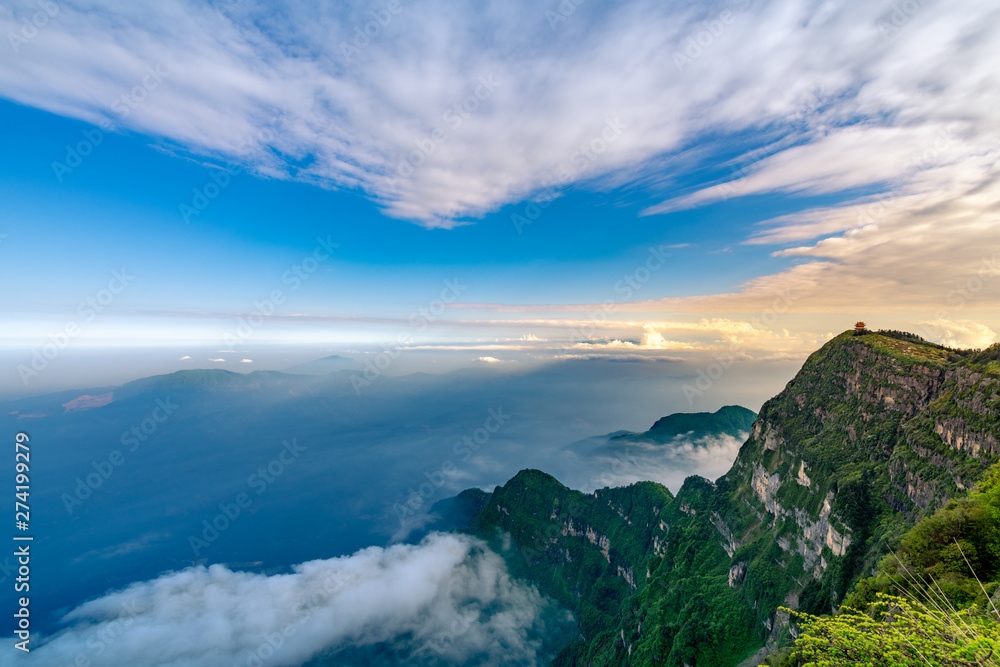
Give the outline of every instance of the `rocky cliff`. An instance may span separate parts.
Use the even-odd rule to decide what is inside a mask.
[[[765,404],[729,473],[714,482],[690,477],[675,496],[659,484],[645,483],[588,494],[572,491],[539,471],[524,471],[491,494],[471,527],[507,555],[514,571],[533,580],[579,615],[581,635],[555,662],[561,665],[636,664],[699,665],[755,664],[791,632],[780,605],[822,614],[834,608],[858,578],[869,573],[914,522],[971,487],[1000,455],[1000,346],[976,353],[951,350],[896,331],[856,336],[848,331],[812,355],[786,389]]]

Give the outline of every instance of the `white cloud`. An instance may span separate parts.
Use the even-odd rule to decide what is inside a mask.
[[[185,355],[178,359],[179,360],[189,360],[192,358],[188,355]]]
[[[644,332],[642,338],[641,347],[651,349],[689,349],[693,346],[689,343],[685,343],[678,341],[673,341],[665,339],[650,323],[643,326]]]
[[[612,441],[599,449],[589,453],[572,445],[565,450],[560,464],[563,481],[573,487],[590,493],[597,488],[623,486],[646,480],[659,482],[676,493],[688,476],[696,474],[713,481],[729,470],[748,434],[736,438],[729,435],[710,436],[694,439],[686,435],[678,436],[668,443],[616,442]]]
[[[627,340],[613,339],[589,339],[586,341],[571,345],[570,347],[580,349],[616,349],[635,348],[640,347],[635,342]]]
[[[967,320],[957,320],[937,319],[916,323],[916,330],[926,337],[934,341],[950,347],[961,348],[985,348],[998,341],[997,333],[984,324]]]
[[[222,358],[209,358],[208,361],[215,363],[219,363],[226,362],[226,359]]]
[[[594,354],[581,353],[577,354],[554,355],[553,359],[559,360],[582,361],[603,361],[626,362],[637,362],[650,363],[670,361],[674,362],[683,360],[679,357],[656,355],[624,354],[620,353],[616,354],[606,354],[608,353]]]
[[[451,664],[537,664],[541,643],[537,634],[544,630],[542,613],[550,608],[535,590],[511,580],[501,559],[475,539],[434,533],[419,544],[369,548],[347,557],[313,561],[296,566],[291,574],[269,576],[232,571],[221,565],[191,568],[138,584],[81,605],[64,617],[71,625],[16,661],[11,650],[2,652],[0,664],[46,665],[73,664],[79,654],[109,667],[134,667],[138,665],[183,665],[187,667],[257,664],[252,657],[270,666],[298,665],[325,650],[389,643],[404,657],[429,656]]]
[[[176,1],[151,4],[99,1],[59,4],[59,13],[29,41],[0,55],[0,94],[15,101],[94,122],[107,118],[118,127],[160,137],[177,151],[241,160],[261,174],[365,190],[392,215],[442,226],[523,199],[539,188],[607,176],[611,185],[644,180],[669,190],[691,155],[703,160],[714,147],[686,150],[701,137],[731,138],[751,130],[767,144],[743,157],[752,165],[715,185],[669,201],[655,210],[670,210],[728,196],[774,191],[813,194],[890,182],[904,195],[935,190],[958,178],[969,188],[986,182],[985,166],[995,162],[1000,87],[993,74],[1000,66],[998,9],[978,0],[924,3],[897,28],[891,25],[894,2],[775,0],[768,2],[663,3],[641,0],[613,7],[583,4],[565,22],[550,26],[544,4],[498,1],[472,7],[432,0],[417,7],[409,4],[359,52],[344,55],[357,30],[371,19],[368,6],[293,4],[276,16],[269,7]],[[148,68],[161,67],[163,80],[124,116],[119,99],[142,84]],[[0,32],[16,34],[38,5],[21,0],[0,18]],[[922,159],[942,129],[955,138],[941,154]],[[705,23],[717,23],[724,9],[732,13],[715,36],[702,37]],[[407,177],[397,173],[406,159],[424,162]]]
[[[485,363],[501,363],[501,360],[491,356],[482,356],[477,358],[477,361]]]
[[[240,360],[240,363],[254,363],[253,360],[245,358],[244,358]]]
[[[498,320],[462,321],[482,332],[493,327],[518,326],[535,326],[548,329],[561,329],[568,334],[561,338],[554,336],[538,340],[536,346],[522,345],[525,338],[507,339],[509,343],[447,343],[406,347],[414,350],[503,352],[513,353],[534,352],[541,356],[551,353],[560,359],[565,351],[592,356],[672,351],[689,353],[730,351],[735,348],[757,359],[763,354],[789,354],[797,358],[822,343],[813,333],[775,327],[777,318],[765,317],[753,321],[714,317],[695,320],[666,320],[639,322],[608,319],[602,320],[551,319],[502,321]],[[587,326],[601,330],[607,335],[580,340],[573,333]],[[546,309],[581,310],[595,306],[539,306]],[[490,364],[489,359],[500,359],[490,354],[476,359]],[[663,334],[670,331],[669,339]]]

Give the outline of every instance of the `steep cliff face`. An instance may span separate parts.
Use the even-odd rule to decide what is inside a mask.
[[[648,558],[662,550],[669,527],[660,517],[663,508],[673,504],[674,496],[659,484],[646,482],[619,489],[603,489],[591,495],[568,489],[546,473],[526,469],[495,491],[473,522],[473,528],[506,554],[512,571],[539,582],[548,593],[579,614],[583,636],[592,636],[614,624],[622,604],[644,583]]]
[[[835,607],[858,577],[868,573],[913,522],[972,486],[1000,453],[1000,347],[965,355],[904,335],[846,335],[839,336],[813,354],[783,392],[766,403],[730,471],[716,482],[690,477],[675,497],[658,484],[646,483],[587,495],[567,489],[543,473],[526,470],[495,492],[475,520],[474,529],[506,550],[521,571],[579,614],[582,639],[562,652],[557,665],[619,664],[720,665],[753,664],[788,634],[787,618],[775,610],[782,605],[822,614]]]

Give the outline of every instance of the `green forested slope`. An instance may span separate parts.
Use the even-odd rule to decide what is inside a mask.
[[[780,605],[819,614],[832,612],[862,576],[871,575],[914,523],[967,492],[1000,455],[1000,348],[964,354],[904,334],[889,332],[857,336],[845,332],[813,354],[783,392],[765,404],[730,472],[714,482],[692,476],[675,496],[653,482],[585,494],[567,489],[545,473],[525,470],[493,493],[471,527],[507,555],[512,568],[577,612],[581,637],[555,660],[560,665],[664,664],[669,665],[752,665],[788,639],[788,619]]]

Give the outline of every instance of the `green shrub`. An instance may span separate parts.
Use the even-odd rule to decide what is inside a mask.
[[[837,616],[819,617],[788,610],[801,624],[802,631],[791,650],[782,656],[783,664],[798,667],[821,667],[847,665],[864,665],[874,667],[1000,665],[1000,618],[993,609],[982,611],[977,607],[966,610],[930,607],[918,601],[879,593],[867,613],[846,607]]]

